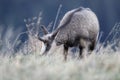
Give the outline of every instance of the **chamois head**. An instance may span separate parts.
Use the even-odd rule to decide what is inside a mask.
[[[41,38],[38,34],[38,39],[43,42],[45,47],[45,51],[43,51],[42,55],[43,53],[43,55],[47,53],[50,49],[53,41],[56,35],[56,33],[52,32],[53,33],[49,33],[49,32],[43,24],[41,27],[41,28],[44,34]]]

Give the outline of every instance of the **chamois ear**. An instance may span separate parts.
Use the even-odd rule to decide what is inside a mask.
[[[58,32],[58,30],[57,30],[53,32],[52,37],[54,39]]]
[[[42,31],[43,31],[45,35],[49,33],[49,32],[45,26],[43,25],[41,25]]]

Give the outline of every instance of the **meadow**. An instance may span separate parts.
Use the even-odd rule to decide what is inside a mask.
[[[100,34],[98,42],[96,49],[91,55],[86,57],[83,59],[77,59],[78,53],[79,52],[75,52],[74,55],[70,50],[69,53],[67,61],[64,61],[63,59],[63,55],[62,51],[63,51],[61,47],[54,52],[53,53],[52,55],[40,56],[41,42],[36,38],[36,34],[38,34],[38,27],[40,23],[41,17],[36,18],[36,17],[31,20],[28,20],[28,23],[25,19],[27,29],[28,31],[17,34],[19,35],[15,35],[16,37],[17,38],[12,38],[14,30],[8,29],[4,38],[0,40],[0,80],[120,80],[120,38],[118,37],[120,26],[119,28],[119,23],[116,25],[115,25],[106,38],[103,43],[100,43],[100,40],[102,36],[102,34]],[[28,36],[28,40],[21,45],[22,47],[19,48],[19,51],[14,51],[14,48],[22,42],[19,39],[20,36],[24,34],[27,34]],[[51,23],[50,23],[47,28],[51,27]]]
[[[30,54],[26,55],[18,54],[17,55],[13,57],[7,56],[0,56],[0,80],[120,80],[120,75],[119,77],[120,71],[120,49],[119,47],[118,51],[115,51],[107,47],[102,49],[101,50],[99,53],[94,53],[93,51],[92,55],[89,56],[83,59],[77,59],[75,56],[74,58],[69,54],[67,61],[63,61],[63,55],[60,54],[62,54],[61,51],[57,51],[54,55],[40,56],[36,54]]]

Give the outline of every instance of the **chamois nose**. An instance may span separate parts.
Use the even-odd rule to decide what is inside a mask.
[[[40,55],[42,55],[45,51],[46,46],[45,46],[43,42],[42,42],[41,46]]]

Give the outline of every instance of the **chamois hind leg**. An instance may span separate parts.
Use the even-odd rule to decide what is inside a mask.
[[[96,44],[96,41],[92,41],[90,45],[88,47],[88,52],[89,50],[88,54],[90,55],[95,48]]]
[[[63,56],[64,54],[64,60],[66,61],[67,60],[68,50],[68,46],[64,45],[64,51]]]

